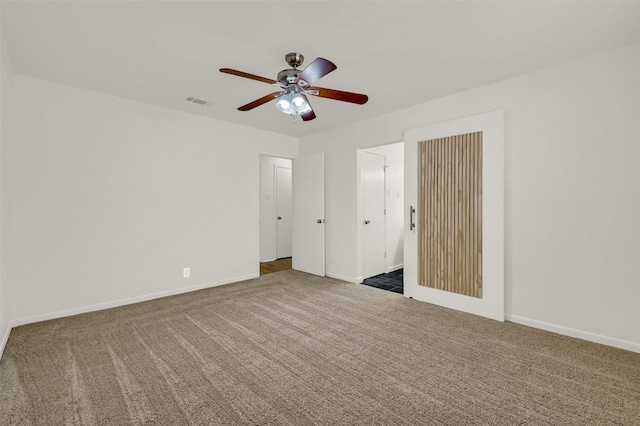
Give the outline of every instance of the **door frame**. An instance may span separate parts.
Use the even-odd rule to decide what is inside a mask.
[[[275,249],[276,259],[279,259],[288,257],[292,257],[292,249],[291,249],[293,237],[292,236],[292,230],[293,222],[292,218],[293,208],[293,199],[292,188],[293,184],[292,163],[290,167],[285,167],[274,164],[274,196],[276,217],[274,218],[276,231],[275,234]],[[290,178],[290,188],[289,192],[290,196],[290,217],[288,218],[290,225],[289,251],[290,255],[288,256],[281,256],[279,249],[281,240],[279,236],[281,224],[280,219],[278,219],[280,211],[280,188],[278,184],[278,169],[285,170],[289,170]]]
[[[382,157],[383,163],[383,172],[384,176],[383,189],[383,201],[384,205],[383,207],[386,213],[387,204],[387,199],[386,195],[387,191],[387,181],[386,170],[387,164],[385,155],[374,152],[365,149],[361,151],[361,171],[360,169],[362,194],[360,199],[362,200],[362,210],[363,220],[360,221],[360,228],[362,236],[362,241],[360,245],[362,252],[362,275],[364,279],[368,278],[365,272],[365,251],[364,230],[363,223],[366,218],[364,208],[365,203],[364,198],[365,198],[364,183],[365,183],[364,176],[365,171],[364,162],[364,156],[367,154]],[[384,215],[383,238],[383,249],[385,253],[383,260],[383,273],[387,273],[387,261],[386,257],[387,245],[387,221],[386,214]]]
[[[259,153],[258,156],[257,166],[258,170],[258,180],[257,184],[258,188],[258,239],[258,270],[260,262],[276,261],[277,252],[275,235],[273,241],[273,259],[267,259],[262,257],[262,249],[264,242],[262,241],[263,227],[261,220],[263,212],[263,204],[261,188],[262,184],[262,175],[261,170],[263,158],[268,158],[286,160],[291,161],[289,167],[292,167],[293,158],[265,153]],[[275,188],[276,184],[275,179],[275,164],[271,168],[273,171],[273,178],[271,183],[273,187],[273,191],[271,195],[275,204]],[[276,217],[274,214],[272,217],[275,233],[276,225]]]
[[[405,257],[404,286],[404,296],[501,321],[505,319],[504,262],[504,111],[495,111],[430,125],[405,131],[405,216],[408,220],[405,225],[404,250]],[[418,216],[418,144],[423,141],[468,133],[483,131],[482,164],[482,227],[483,231],[482,248],[483,298],[480,299],[418,285],[417,271],[418,267],[418,235],[417,228],[410,229],[410,207],[416,208],[414,224]]]
[[[374,150],[392,145],[404,144],[403,140],[384,142],[378,145],[361,148],[356,148],[356,204],[356,220],[357,226],[355,226],[356,234],[356,255],[357,275],[355,279],[348,279],[356,283],[362,283],[364,280],[364,252],[363,248],[364,242],[363,230],[361,225],[364,220],[363,191],[363,163],[362,158],[364,152],[379,154]],[[386,273],[403,268],[404,260],[401,265],[389,265],[389,253],[387,249],[387,258],[385,259]],[[385,239],[387,239],[389,232],[387,228],[388,217],[385,217]],[[387,188],[388,169],[385,169],[385,192]],[[389,164],[385,157],[385,165]],[[406,226],[406,218],[403,227]],[[388,268],[395,266],[392,270]],[[388,209],[388,204],[384,207]],[[403,163],[403,168],[406,167]],[[385,200],[386,205],[388,200]]]

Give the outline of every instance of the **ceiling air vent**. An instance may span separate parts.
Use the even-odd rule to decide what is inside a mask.
[[[209,106],[213,105],[213,104],[204,100],[198,99],[193,97],[189,97],[185,99],[186,101],[201,105],[205,106]]]

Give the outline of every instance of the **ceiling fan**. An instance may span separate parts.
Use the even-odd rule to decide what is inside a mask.
[[[267,95],[238,108],[241,111],[248,111],[277,98],[276,107],[281,111],[291,115],[293,120],[297,114],[305,121],[313,120],[316,116],[306,95],[310,95],[358,104],[365,104],[368,100],[368,95],[310,86],[324,76],[335,70],[337,66],[330,61],[320,57],[316,59],[302,71],[297,69],[304,62],[304,55],[297,53],[288,53],[285,57],[286,62],[293,68],[283,70],[278,73],[276,81],[271,79],[228,68],[221,68],[220,72],[251,79],[278,86],[281,90]]]

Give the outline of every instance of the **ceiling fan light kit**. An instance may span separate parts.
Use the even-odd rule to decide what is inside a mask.
[[[280,71],[277,76],[277,81],[255,75],[227,68],[220,68],[221,72],[271,84],[279,87],[282,91],[272,93],[249,103],[238,108],[241,111],[248,111],[277,98],[276,106],[280,111],[291,115],[294,122],[297,114],[305,121],[314,120],[316,116],[308,100],[307,95],[315,96],[358,104],[365,104],[368,100],[368,95],[310,86],[315,82],[337,68],[335,64],[323,58],[318,58],[302,71],[296,69],[304,62],[304,55],[297,53],[288,53],[284,58],[291,68]]]
[[[279,97],[276,103],[277,108],[284,113],[289,114],[295,114],[300,115],[306,112],[311,111],[311,106],[300,93],[296,93],[292,94],[286,93]]]

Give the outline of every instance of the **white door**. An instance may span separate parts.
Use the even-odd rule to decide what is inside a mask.
[[[276,190],[276,256],[278,259],[292,257],[292,172],[290,168],[285,168],[276,166],[275,170]]]
[[[504,118],[502,110],[445,122],[405,131],[405,213],[408,220],[405,226],[404,251],[404,296],[502,321],[505,313],[504,303],[504,145]],[[482,154],[482,298],[472,297],[432,288],[418,284],[419,247],[418,242],[419,212],[417,208],[419,197],[418,186],[418,146],[425,141],[470,133],[479,131],[483,132]]]
[[[375,276],[386,272],[386,261],[385,257],[386,247],[385,231],[386,227],[385,218],[385,156],[368,152],[363,152],[362,162],[363,166],[363,228],[364,278]]]
[[[324,153],[310,156],[300,157],[293,160],[293,228],[292,265],[293,269],[321,276],[325,276],[325,239],[324,208]]]

